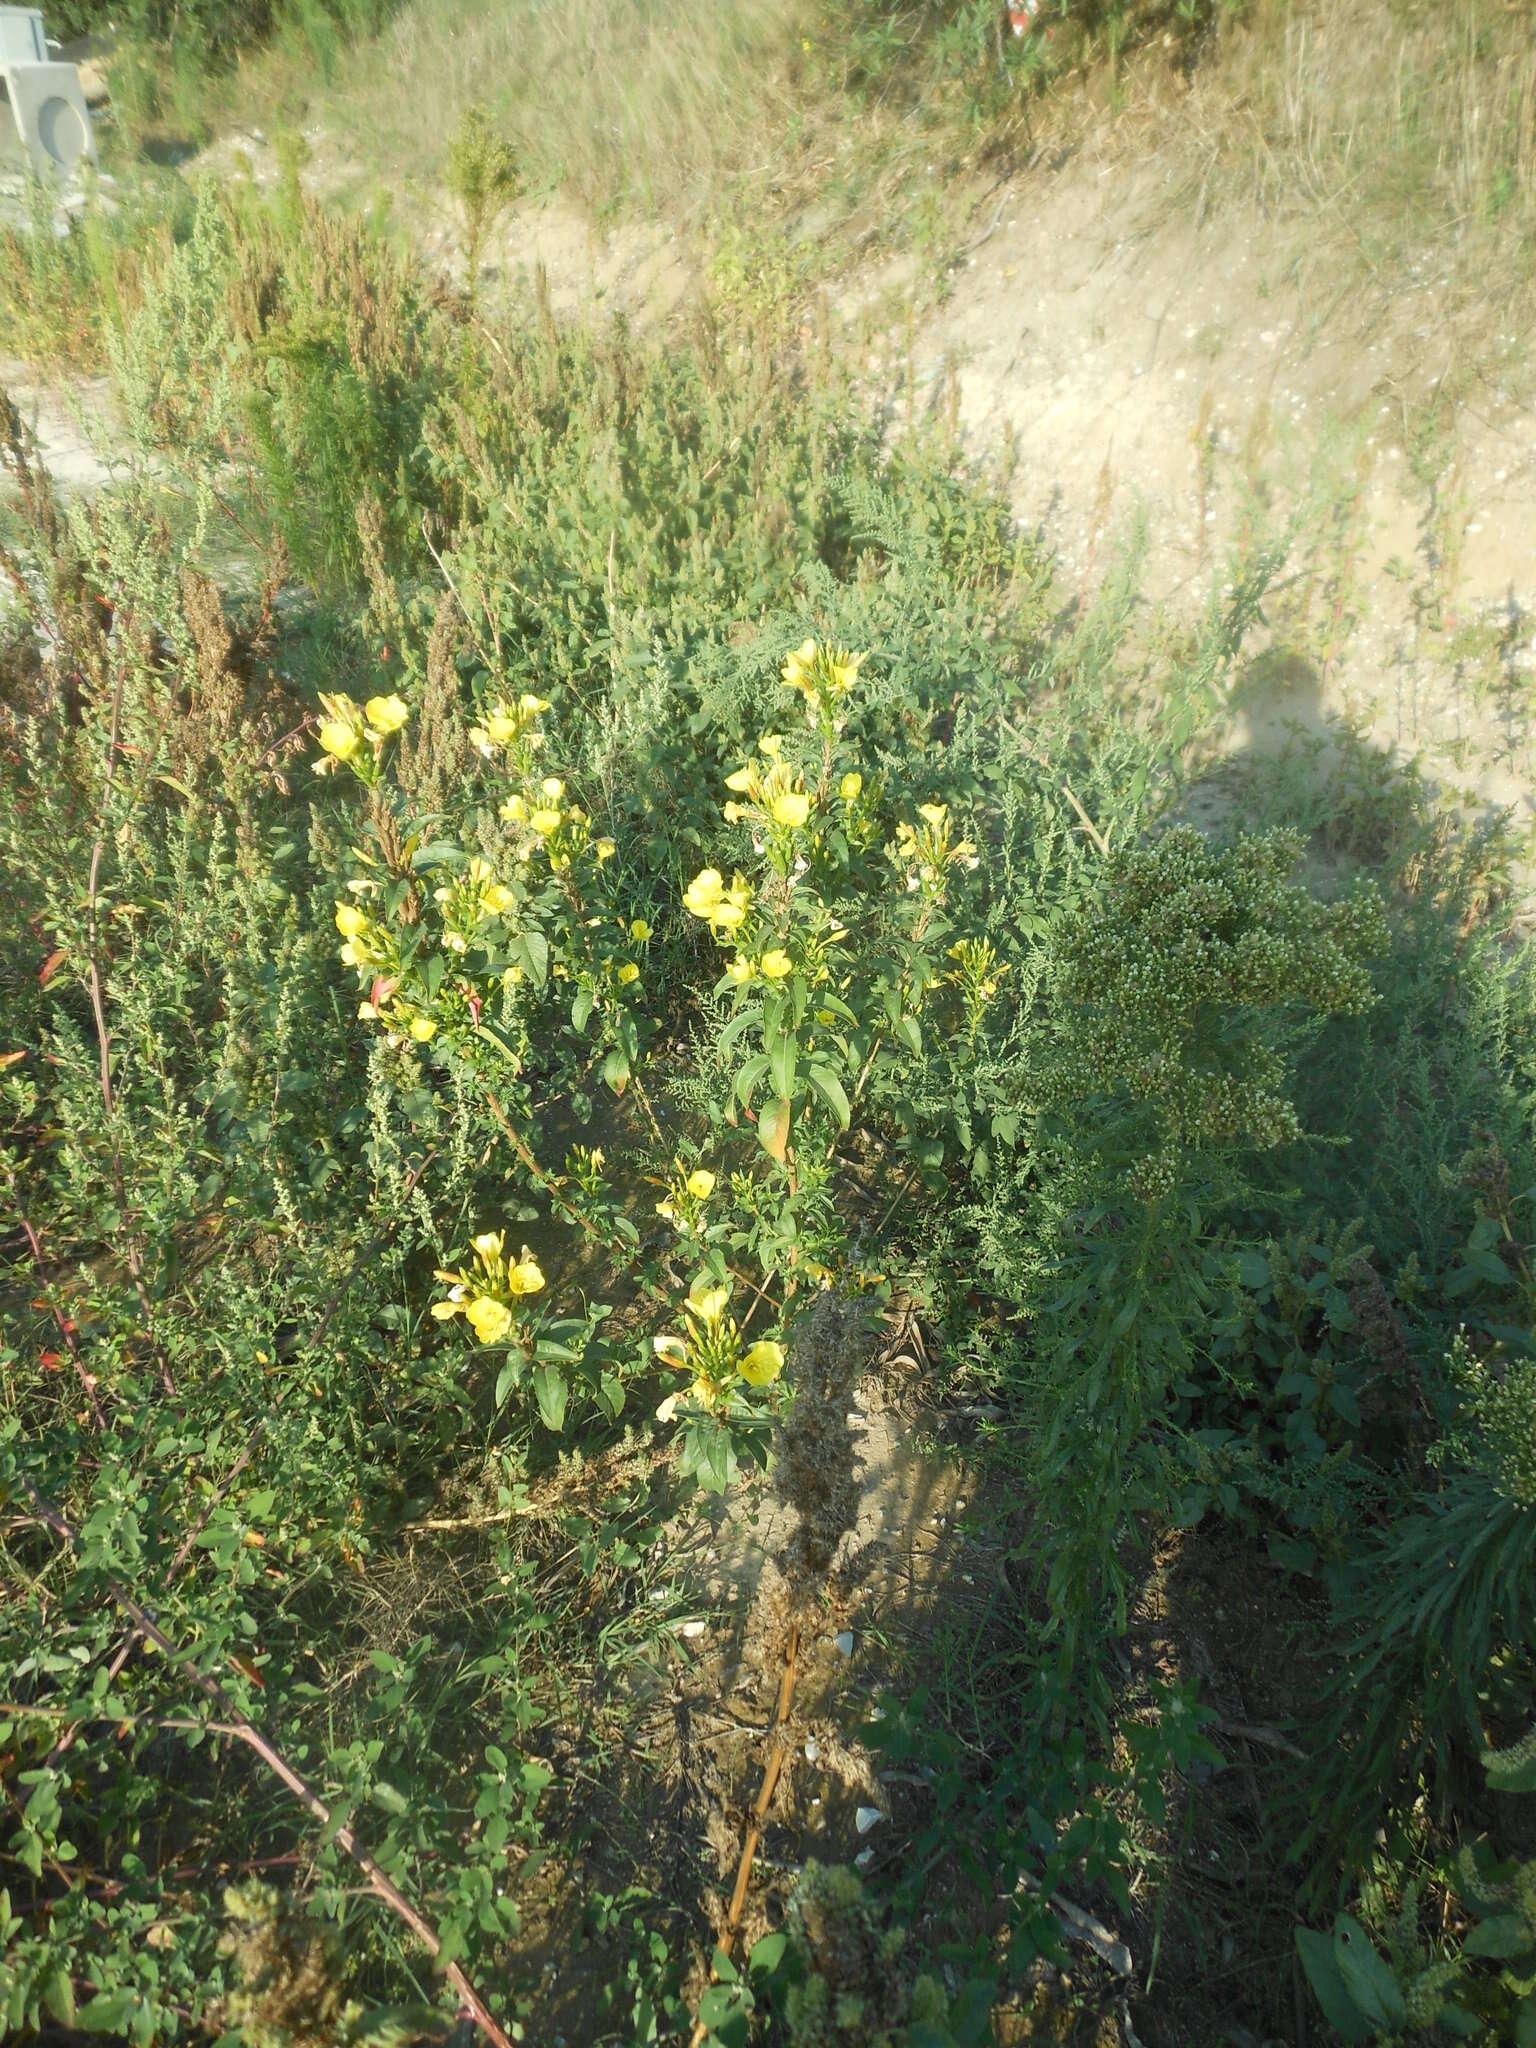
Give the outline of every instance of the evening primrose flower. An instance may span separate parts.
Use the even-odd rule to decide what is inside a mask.
[[[781,753],[783,744],[782,736],[777,734],[768,734],[761,737],[759,741],[759,751],[766,757],[772,761],[777,759]]]
[[[843,801],[851,805],[858,799],[863,787],[863,777],[858,771],[850,771],[842,777],[838,791]]]
[[[412,1039],[419,1043],[429,1042],[435,1035],[438,1027],[435,1020],[423,1014],[418,1014],[410,1021],[409,1032]]]
[[[341,762],[348,762],[353,758],[362,742],[362,736],[356,727],[345,720],[340,718],[323,721],[318,730],[319,743],[326,754]]]
[[[335,913],[335,922],[338,930],[345,939],[354,940],[366,930],[369,922],[366,914],[354,905],[338,902]]]
[[[368,699],[364,707],[371,738],[382,740],[403,728],[409,717],[409,707],[397,693],[376,695]]]
[[[646,943],[653,935],[652,927],[646,920],[638,918],[631,922],[629,929],[629,938],[636,943]]]
[[[744,985],[752,980],[757,972],[757,964],[752,958],[738,954],[728,964],[725,970],[730,979],[740,985]]]
[[[561,822],[561,812],[556,808],[546,808],[542,807],[531,811],[528,821],[534,831],[542,837],[548,837],[559,829]]]
[[[472,1298],[463,1311],[481,1345],[492,1345],[501,1340],[511,1327],[513,1319],[509,1307],[492,1297],[483,1295]]]
[[[806,824],[810,811],[810,796],[804,791],[786,790],[774,794],[769,803],[769,814],[775,824],[788,829],[798,830]]]
[[[686,1185],[688,1192],[697,1200],[705,1200],[711,1194],[716,1183],[716,1176],[708,1169],[696,1168],[688,1175]]]
[[[593,849],[600,864],[605,863],[614,856],[617,850],[616,842],[612,838],[602,837],[594,842]]]
[[[767,980],[776,981],[786,978],[793,970],[793,963],[788,953],[782,949],[775,948],[764,953],[759,964],[759,970]]]
[[[639,966],[631,962],[626,962],[620,966],[617,972],[617,980],[620,985],[628,985],[638,980],[640,973]]]
[[[742,1377],[750,1383],[759,1386],[772,1384],[784,1370],[785,1356],[782,1346],[774,1340],[758,1340],[751,1345],[738,1361],[738,1369]]]

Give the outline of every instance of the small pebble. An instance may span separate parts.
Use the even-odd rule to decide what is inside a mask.
[[[807,1760],[815,1762],[819,1755],[819,1746],[814,1736],[806,1739],[804,1746],[804,1754]]]
[[[874,1860],[874,1852],[872,1848],[866,1848],[855,1855],[854,1862],[855,1868],[861,1871],[868,1869]]]
[[[835,1648],[845,1657],[852,1658],[854,1643],[854,1638],[851,1630],[843,1630],[836,1634],[833,1639]]]
[[[861,1836],[867,1834],[885,1818],[879,1808],[861,1806],[856,1809],[856,1829]]]
[[[682,1625],[681,1633],[685,1638],[694,1639],[705,1634],[707,1624],[702,1620],[693,1620]]]

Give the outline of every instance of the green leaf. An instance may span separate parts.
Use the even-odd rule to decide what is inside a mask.
[[[811,1085],[822,1097],[837,1118],[842,1129],[849,1129],[851,1114],[848,1098],[840,1080],[830,1068],[818,1062],[812,1063],[808,1071],[808,1078]]]
[[[767,1074],[770,1062],[766,1053],[758,1053],[745,1062],[737,1074],[735,1082],[735,1093],[743,1108],[750,1108],[750,1096],[759,1081]]]
[[[76,2021],[76,2007],[73,1986],[67,1969],[60,1968],[53,1971],[44,1981],[41,1994],[43,2007],[62,2028],[74,2028]]]
[[[403,1815],[409,1810],[407,1801],[398,1790],[384,1780],[376,1780],[371,1791],[371,1796],[374,1803],[386,1812],[396,1815]]]
[[[921,1056],[922,1046],[921,1027],[916,1017],[909,1014],[899,1017],[894,1027],[896,1034],[908,1047],[914,1055]]]
[[[777,1968],[785,1952],[788,1937],[781,1930],[763,1935],[754,1945],[747,1958],[748,1969],[750,1973],[771,1972]]]
[[[622,1095],[630,1077],[629,1062],[621,1050],[614,1048],[605,1057],[602,1068],[603,1078],[616,1095]]]
[[[1376,1951],[1363,1927],[1348,1914],[1339,1914],[1335,1921],[1333,1950],[1343,1982],[1358,2010],[1375,2026],[1384,2031],[1395,2030],[1406,2023],[1406,2005],[1394,1972]]]
[[[595,1001],[590,990],[584,988],[579,990],[573,1002],[571,1012],[571,1021],[574,1029],[578,1032],[583,1032],[592,1013]]]
[[[798,1042],[790,1032],[784,1032],[777,1039],[770,1052],[770,1076],[775,1094],[787,1101],[792,1098],[797,1066]]]
[[[1304,1971],[1326,2019],[1347,2043],[1367,2042],[1375,2029],[1361,2014],[1350,1995],[1337,1963],[1332,1940],[1313,1930],[1297,1928],[1295,1938]]]
[[[1521,1955],[1536,1945],[1536,1939],[1522,1915],[1506,1913],[1483,1921],[1474,1927],[1464,1943],[1463,1954],[1505,1960]]]
[[[132,2018],[139,2003],[138,1993],[131,1989],[118,1989],[97,1994],[78,2012],[76,2023],[82,2030],[89,2032],[121,2032]]]
[[[567,1401],[567,1384],[564,1376],[554,1364],[541,1363],[535,1366],[532,1376],[535,1393],[541,1417],[548,1428],[555,1433],[562,1431]]]
[[[1267,1257],[1260,1251],[1250,1247],[1240,1253],[1238,1261],[1239,1276],[1243,1286],[1251,1291],[1258,1292],[1270,1284],[1271,1270]]]

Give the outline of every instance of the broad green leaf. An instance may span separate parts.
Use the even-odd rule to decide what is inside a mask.
[[[830,1068],[818,1062],[810,1065],[808,1072],[809,1083],[822,1097],[837,1118],[842,1129],[846,1130],[850,1126],[851,1113],[847,1095],[840,1080]]]
[[[534,1367],[532,1378],[541,1418],[553,1433],[562,1431],[567,1401],[567,1384],[564,1376],[555,1365],[541,1362]]]
[[[1335,1919],[1334,1952],[1341,1978],[1356,2008],[1375,2026],[1383,2030],[1395,2030],[1406,2023],[1406,2006],[1394,1972],[1376,1951],[1363,1927],[1351,1915],[1341,1914]]]

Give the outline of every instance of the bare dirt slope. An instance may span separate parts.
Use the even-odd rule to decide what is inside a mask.
[[[1266,660],[1233,699],[1232,746],[1273,747],[1293,724],[1317,732],[1341,717],[1398,757],[1420,755],[1432,780],[1531,815],[1530,704],[1536,694],[1536,412],[1516,386],[1520,337],[1483,331],[1475,359],[1444,318],[1447,279],[1429,251],[1390,290],[1343,275],[1323,295],[1262,216],[1225,214],[1199,225],[1169,173],[1078,157],[1056,173],[1039,170],[1005,187],[942,293],[907,328],[896,312],[915,280],[902,263],[868,274],[840,302],[872,376],[904,410],[955,401],[969,449],[994,470],[1014,438],[1008,490],[1017,517],[1055,552],[1066,587],[1090,584],[1139,506],[1147,517],[1146,599],[1184,617],[1200,609],[1252,514],[1278,530],[1291,510],[1308,503],[1304,528],[1269,613],[1288,660]]]

